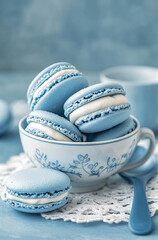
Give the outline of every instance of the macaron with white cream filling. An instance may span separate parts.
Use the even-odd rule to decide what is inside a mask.
[[[35,136],[51,140],[63,141],[68,142],[79,142],[83,141],[83,137],[81,133],[71,122],[64,118],[56,114],[50,112],[37,110],[38,111],[35,111],[31,112],[27,118],[27,122],[28,124],[25,130],[27,132]]]
[[[27,95],[28,103],[30,107],[31,111],[36,110],[43,110],[52,112],[57,114],[63,116],[63,105],[66,100],[73,94],[78,91],[88,86],[88,82],[87,81],[79,71],[72,65],[68,63],[64,62],[60,62],[60,63],[53,64],[46,68],[37,75],[31,83],[28,89]]]
[[[126,99],[124,88],[119,84],[115,84],[99,83],[86,88],[81,90],[73,95],[65,102],[64,107],[64,112],[66,117],[74,124],[79,128],[81,132],[86,133],[100,132],[113,127],[117,125],[126,120],[129,116],[131,112],[131,108],[127,98]]]
[[[7,179],[5,189],[1,195],[2,199],[6,202],[13,208],[20,211],[24,212],[33,213],[39,213],[51,211],[60,208],[66,204],[69,198],[69,192],[71,188],[70,180],[68,176],[64,173],[56,170],[45,168],[32,168],[28,169],[22,170],[10,175]]]

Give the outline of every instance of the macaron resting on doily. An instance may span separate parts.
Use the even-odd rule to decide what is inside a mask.
[[[51,169],[43,168],[32,168],[28,169],[22,170],[11,175],[7,178],[6,185],[5,189],[2,195],[2,199],[10,206],[15,209],[23,212],[34,213],[38,213],[51,211],[61,207],[67,203],[69,196],[69,191],[71,187],[69,177],[65,174],[59,171]]]

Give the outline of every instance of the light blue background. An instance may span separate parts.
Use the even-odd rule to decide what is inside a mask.
[[[98,81],[98,72],[110,66],[130,64],[158,66],[158,1],[154,0],[24,0],[0,0],[0,98],[6,100],[10,103],[17,99],[26,98],[26,92],[29,84],[35,75],[45,67],[55,62],[62,61],[68,61],[75,65],[80,70],[84,72],[95,72],[90,79],[93,83]],[[23,214],[5,206],[0,200],[0,239],[60,239],[83,239],[87,240],[91,239],[127,239],[132,240],[145,238],[131,234],[126,223],[122,223],[118,225],[114,224],[110,225],[102,222],[85,224],[76,224],[71,222],[55,221],[47,221],[38,215],[33,215]],[[9,132],[0,139],[0,163],[4,163],[8,160],[10,156],[19,154],[22,150],[17,127]],[[152,235],[146,236],[145,239],[157,239],[158,231],[158,215],[153,217],[154,227]],[[26,71],[26,74],[20,73]]]
[[[0,71],[39,71],[45,67],[55,62],[62,61],[67,61],[73,63],[80,70],[84,72],[100,71],[111,66],[128,64],[158,66],[158,1],[154,0],[79,0],[27,0],[23,1],[19,0],[0,0]]]

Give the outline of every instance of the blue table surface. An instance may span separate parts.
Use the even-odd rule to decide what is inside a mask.
[[[45,239],[71,240],[72,239],[79,240],[81,239],[86,240],[90,240],[113,239],[122,240],[126,239],[130,240],[135,239],[154,239],[158,240],[158,213],[153,218],[153,225],[154,225],[152,234],[145,236],[137,236],[133,234],[129,231],[127,223],[113,224],[109,224],[101,222],[96,222],[83,224],[79,224],[70,222],[65,222],[62,220],[58,220],[54,221],[50,220],[46,220],[38,214],[28,214],[19,212],[7,207],[5,203],[0,200],[0,240],[3,239],[9,240],[10,239],[32,239],[36,240]],[[25,98],[27,88],[29,83],[34,75],[33,73],[23,73],[19,74],[13,73],[0,73],[0,99],[4,99],[10,103],[15,100]],[[15,127],[2,137],[0,139],[0,163],[5,163],[11,156],[16,155],[23,151],[21,144],[17,127]],[[99,78],[97,74],[88,75],[90,81],[94,83],[98,81]]]

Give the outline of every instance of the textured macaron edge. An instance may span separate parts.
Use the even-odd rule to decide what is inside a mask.
[[[27,127],[26,130],[26,131],[32,135],[46,139],[51,140],[55,140],[53,137],[49,136],[46,134],[38,130]]]
[[[69,185],[63,189],[56,191],[58,190],[55,190],[51,192],[51,191],[43,193],[30,193],[28,192],[26,193],[18,191],[15,191],[6,187],[6,192],[12,195],[13,196],[21,198],[26,198],[24,199],[30,198],[32,199],[37,198],[50,198],[54,197],[59,196],[64,193],[67,192],[69,192],[71,188],[71,185]]]
[[[27,204],[19,201],[15,201],[7,199],[6,202],[13,207],[20,210],[25,209],[38,211],[36,210],[48,210],[48,212],[50,208],[50,210],[57,209],[59,205],[60,206],[61,206],[65,205],[70,197],[68,194],[66,197],[59,201],[53,202],[54,203],[40,204]]]
[[[124,122],[128,120],[129,120],[133,121],[131,122],[131,126],[129,125],[128,127],[130,128],[126,129],[127,131],[125,133],[121,134],[119,134],[121,135],[116,138],[118,138],[131,133],[132,132],[136,129],[137,125],[136,121],[130,117],[123,122],[119,124],[120,125],[122,125],[123,127]],[[113,127],[115,128],[119,127],[118,126],[117,124],[117,126]]]
[[[137,128],[137,124],[135,120],[133,118],[129,117],[129,118],[117,125],[109,129],[102,131],[98,133],[98,131],[96,134],[92,134],[92,133],[87,137],[90,142],[93,141],[91,142],[105,141],[114,139],[119,138],[131,133],[132,132]],[[100,140],[100,136],[101,134],[101,138]],[[123,126],[126,125],[126,127]],[[119,128],[119,133],[118,131]],[[108,138],[107,136],[108,134]]]
[[[78,72],[74,73],[76,72],[72,72],[72,73],[62,75],[62,76],[54,80],[53,82],[49,84],[39,93],[38,97],[34,98],[36,99],[31,99],[33,100],[29,102],[30,107],[32,111],[36,108],[35,107],[40,99],[53,88],[53,87],[62,82],[65,80],[76,77],[82,77],[82,73]]]
[[[60,124],[59,123],[55,123],[51,121],[41,117],[33,116],[28,116],[27,121],[28,125],[30,122],[35,122],[40,123],[47,126],[52,128],[57,131],[63,134],[69,138],[76,142],[82,142],[83,140],[82,133],[81,136],[78,135],[65,127],[64,127]],[[29,129],[29,124],[26,128],[25,131],[29,133],[31,133]],[[44,138],[44,135],[43,136]]]
[[[125,95],[125,93],[124,89],[120,87],[121,88],[117,88],[111,87],[113,88],[105,88],[95,91],[84,96],[76,100],[71,102],[68,105],[67,103],[69,100],[65,102],[64,107],[64,113],[67,118],[68,118],[71,113],[78,108],[90,102],[102,97],[114,95],[119,94]]]
[[[134,125],[135,126],[133,126],[127,131],[125,135],[130,134],[132,132],[136,129],[137,125],[135,121],[133,119]],[[122,135],[118,137],[120,137],[125,136],[122,134]]]
[[[79,127],[84,124],[94,120],[101,117],[105,117],[106,115],[113,114],[119,111],[120,112],[126,110],[130,110],[131,108],[130,104],[128,103],[124,104],[122,104],[118,105],[105,108],[95,112],[89,114],[81,117],[75,121],[75,125],[78,127]]]
[[[33,80],[29,86],[27,93],[27,96],[29,103],[34,93],[38,88],[39,87],[47,80],[55,74],[60,71],[68,69],[76,69],[75,66],[74,66],[69,63],[63,62],[58,62],[60,63],[53,64],[49,66],[39,73]]]

